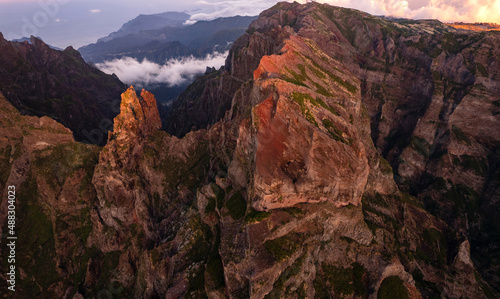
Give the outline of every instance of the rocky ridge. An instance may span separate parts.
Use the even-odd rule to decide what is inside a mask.
[[[453,23],[447,23],[447,25],[451,26],[457,29],[471,30],[474,31],[485,31],[500,30],[500,25],[499,25],[495,23],[471,23],[455,22]]]
[[[5,40],[0,33],[0,90],[11,104],[25,114],[39,116],[48,116],[60,122],[72,130],[77,140],[95,144],[104,144],[106,140],[106,135],[112,124],[112,119],[118,114],[119,96],[125,87],[116,76],[107,75],[95,68],[85,63],[79,53],[70,46],[63,51],[54,50],[37,38],[31,37],[30,42],[12,42]]]

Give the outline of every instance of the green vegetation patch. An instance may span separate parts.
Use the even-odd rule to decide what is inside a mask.
[[[426,297],[430,299],[438,299],[442,298],[441,293],[441,289],[434,283],[430,281],[424,280],[424,275],[420,269],[416,268],[415,269],[411,274],[415,280],[415,285],[420,291],[425,290],[424,294],[426,294]]]
[[[322,79],[326,79],[326,75],[322,72],[316,67],[312,67],[310,66],[309,68],[313,74],[317,76],[318,78]]]
[[[366,273],[366,269],[359,263],[355,261],[350,268],[336,267],[332,265],[324,264],[322,266],[326,281],[333,287],[334,293],[338,295],[349,295],[354,293],[359,296],[363,296],[366,292],[366,287],[364,279]]]
[[[349,82],[347,80],[343,80],[343,79],[331,73],[329,74],[331,79],[340,85],[346,88],[349,92],[354,94],[357,91],[357,87],[353,85]]]
[[[302,218],[300,217],[304,216],[304,211],[301,209],[297,207],[291,207],[287,208],[283,208],[279,209],[278,210],[286,213],[295,218]]]
[[[246,215],[245,220],[248,224],[249,223],[259,222],[267,218],[271,215],[271,212],[261,211],[253,210],[255,209],[251,208],[249,213]]]
[[[308,94],[298,92],[294,92],[292,95],[292,99],[296,102],[303,108],[303,107],[307,101],[311,104],[316,107],[321,107],[327,110],[338,117],[340,115],[336,110],[335,108],[327,104],[319,97],[315,99],[311,96]]]
[[[437,82],[435,81],[440,81],[442,77],[441,73],[439,72],[440,71],[432,70],[432,76],[434,81]]]
[[[80,210],[80,219],[76,219],[78,224],[79,222],[80,226],[76,228],[73,232],[78,239],[84,241],[86,241],[93,229],[93,226],[91,220],[90,211],[90,207],[85,207]]]
[[[101,259],[100,272],[100,276],[97,285],[96,290],[107,288],[112,280],[114,275],[115,275],[121,253],[121,251],[113,251],[105,254]]]
[[[438,266],[442,266],[446,265],[447,257],[447,244],[446,237],[443,233],[438,230],[434,228],[426,228],[423,232],[422,246],[418,247],[416,253],[416,257],[429,263]]]
[[[90,185],[92,178],[95,166],[98,162],[99,153],[101,148],[97,146],[93,146],[80,143],[72,143],[59,145],[37,152],[38,157],[33,164],[36,169],[51,187],[55,190],[63,185],[66,179],[75,171],[82,169],[85,171],[85,175],[82,181],[80,193],[84,191],[85,187]]]
[[[353,294],[357,297],[365,297],[368,291],[367,287],[368,283],[367,279],[366,270],[362,264],[355,262],[349,267],[337,267],[331,264],[323,263],[321,266],[322,271],[317,273],[315,280],[313,284],[316,292],[316,298],[332,298],[332,294],[334,298],[340,298],[352,296]]]
[[[488,77],[488,72],[484,65],[480,64],[482,63],[477,63],[476,66],[477,71],[482,75],[480,76],[487,77]]]
[[[373,204],[382,207],[389,207],[388,203],[386,201],[382,195],[379,193],[377,192],[373,195],[371,195],[367,193],[363,194],[362,201],[362,202],[366,202],[366,203],[371,205]]]
[[[444,178],[440,177],[435,177],[435,178],[432,183],[432,188],[436,190],[441,191],[446,190],[447,186],[446,181]]]
[[[400,194],[396,198],[402,202],[415,206],[420,208],[424,208],[423,204],[413,196],[408,193],[404,192],[400,192]]]
[[[375,207],[390,207],[383,195],[377,193],[374,195],[372,195],[365,193],[362,198],[362,210],[365,221],[371,230],[375,233],[376,229],[383,227],[387,230],[391,225],[394,231],[396,231],[402,228],[397,219],[393,218],[393,216],[383,213],[380,209]],[[379,220],[376,218],[379,218],[384,222],[379,224]],[[373,217],[371,214],[378,216],[378,217]],[[397,199],[390,195],[390,198]]]
[[[188,225],[190,229],[193,233],[188,246],[186,247],[188,261],[191,263],[195,263],[200,262],[205,260],[211,251],[207,251],[207,248],[210,248],[209,241],[213,238],[213,234],[208,225],[202,222],[199,214],[193,217],[192,217]]]
[[[301,86],[307,87],[306,83],[305,85],[306,80],[310,79],[305,72],[305,68],[304,71],[300,74],[299,74],[294,71],[289,69],[285,66],[286,71],[292,76],[290,77],[285,75],[283,79],[286,81],[296,85]],[[300,64],[299,67],[300,69]]]
[[[454,165],[458,165],[465,169],[466,170],[471,170],[475,172],[477,174],[481,176],[485,176],[487,172],[488,168],[488,165],[485,159],[481,157],[472,156],[468,155],[463,155],[453,159],[452,161]]]
[[[391,166],[387,160],[382,157],[380,157],[380,169],[382,173],[388,175],[393,173],[392,167]]]
[[[423,36],[422,35],[417,43],[415,43],[411,41],[405,41],[404,44],[409,47],[413,47],[418,49],[419,50],[424,53],[429,53],[429,51],[425,42],[425,40]]]
[[[488,299],[493,299],[498,298],[496,295],[494,290],[486,284],[484,282],[481,278],[479,274],[475,271],[474,274],[475,274],[475,278],[484,293]]]
[[[209,199],[208,197],[208,202],[206,206],[205,207],[205,214],[211,213],[215,212],[216,204],[216,199],[214,197],[210,197]]]
[[[307,56],[303,56],[306,58],[311,62],[314,67],[310,67],[314,74],[321,78],[325,78],[325,74],[333,81],[347,89],[350,93],[354,93],[357,91],[357,87],[350,83],[349,81],[345,80],[334,74],[320,65],[313,59]]]
[[[205,264],[201,264],[196,267],[194,267],[188,275],[188,292],[185,298],[208,298],[205,289]]]
[[[452,128],[452,132],[455,137],[457,141],[464,143],[468,145],[471,145],[471,141],[463,131],[458,127],[453,125]]]
[[[316,92],[324,96],[329,97],[333,97],[333,94],[322,85],[317,82],[313,82],[314,87],[315,85],[316,91]]]
[[[165,192],[176,190],[178,185],[182,185],[194,191],[204,177],[210,166],[210,157],[208,143],[206,140],[200,140],[196,145],[196,146],[189,154],[188,158],[184,161],[175,156],[168,155],[161,160],[157,168],[164,174],[164,184],[166,188]]]
[[[224,270],[222,261],[220,256],[217,255],[216,257],[210,259],[207,264],[206,269],[206,270],[210,276],[214,284],[214,288],[217,289],[222,287],[225,285],[224,276]]]
[[[307,100],[311,101],[312,97],[306,94],[295,92],[292,95],[292,99],[297,103],[298,103],[301,109],[301,111],[303,115],[309,122],[317,127],[319,127],[317,123],[315,118],[308,107],[306,103],[306,99]]]
[[[237,192],[229,198],[225,205],[228,210],[230,216],[235,220],[241,219],[245,214],[247,208],[247,204],[243,197],[241,192]]]
[[[291,256],[299,247],[303,245],[302,242],[304,238],[302,234],[294,233],[289,234],[275,239],[265,241],[264,246],[269,253],[271,253],[276,261],[280,262]]]
[[[221,257],[219,253],[220,243],[220,230],[219,226],[215,226],[215,236],[211,252],[209,256],[206,268],[206,272],[210,275],[213,285],[213,289],[218,289],[224,286],[225,284],[224,274],[224,270],[222,261]]]
[[[50,216],[51,212],[44,208],[38,201],[38,190],[36,180],[30,170],[26,180],[19,186],[17,210],[17,218],[19,221],[17,228],[18,240],[17,247],[17,252],[23,252],[16,257],[17,266],[25,271],[26,276],[18,282],[19,289],[30,295],[46,295],[50,297],[51,292],[47,288],[61,280],[56,269],[56,262],[55,241],[54,232]]]
[[[4,185],[7,181],[10,174],[11,165],[10,161],[12,152],[12,146],[8,143],[4,148],[0,148],[0,169],[2,169],[2,171],[0,174],[0,188],[4,189]]]
[[[330,119],[325,118],[322,122],[324,126],[330,134],[333,139],[337,141],[341,142],[345,144],[350,145],[351,142],[350,142],[346,140],[342,137],[342,131],[335,127],[333,123]]]
[[[397,276],[389,276],[383,281],[378,291],[377,296],[378,299],[396,299],[394,298],[403,299],[409,299],[409,295],[407,290],[402,280]]]
[[[441,290],[435,283],[428,281],[424,280],[423,274],[418,267],[412,273],[413,279],[414,277],[416,287],[420,290],[425,290],[425,293],[428,293],[427,298],[434,299],[438,299],[442,298],[441,294]]]
[[[305,255],[303,255],[294,262],[290,267],[286,268],[278,278],[273,285],[273,290],[264,297],[265,299],[280,298],[280,296],[283,292],[283,289],[286,282],[291,278],[298,275],[300,273],[301,267],[305,258]],[[286,294],[286,297],[291,297],[292,294]],[[297,294],[301,293],[298,290]]]
[[[429,145],[427,141],[423,138],[418,136],[412,136],[411,143],[411,147],[421,155],[426,158],[428,158],[429,154],[429,148],[428,150]]]

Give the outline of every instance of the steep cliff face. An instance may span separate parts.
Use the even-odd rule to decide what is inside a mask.
[[[366,107],[371,120],[371,134],[376,147],[395,169],[395,179],[401,189],[417,197],[431,213],[446,221],[456,230],[471,239],[472,256],[492,283],[498,283],[495,273],[498,265],[487,262],[494,256],[499,244],[494,236],[499,227],[497,220],[488,211],[496,208],[498,200],[498,147],[499,131],[488,129],[498,127],[499,71],[498,53],[500,53],[498,32],[480,32],[456,30],[435,21],[417,21],[392,22],[367,15],[351,14],[341,10],[322,8],[328,18],[312,18],[312,28],[331,28],[334,34],[343,36],[348,42],[338,42],[344,46],[336,48],[316,38],[321,49],[331,49],[331,55],[342,61],[361,82],[362,102]],[[315,30],[303,31],[305,36],[316,37]],[[489,239],[487,247],[483,242],[485,237]]]
[[[494,298],[499,294],[487,284],[496,286],[496,220],[490,211],[498,202],[497,130],[483,130],[479,122],[498,127],[496,108],[498,77],[498,33],[463,33],[435,21],[394,22],[357,11],[313,3],[307,5],[280,3],[262,14],[234,45],[224,69],[201,78],[187,90],[176,106],[177,117],[171,117],[170,130],[182,139],[159,130],[160,121],[153,96],[144,90],[139,97],[131,87],[122,96],[121,109],[104,148],[89,147],[70,141],[68,146],[78,148],[70,158],[60,159],[58,146],[49,146],[34,156],[41,161],[59,160],[67,166],[65,171],[46,175],[44,162],[31,163],[20,189],[39,194],[30,197],[33,204],[41,205],[46,234],[27,245],[30,253],[42,241],[53,245],[61,260],[50,254],[44,266],[29,258],[26,263],[34,268],[23,279],[22,294],[52,292],[58,296],[95,297],[110,293],[119,297],[214,298],[372,298],[387,296],[395,298],[447,297]],[[481,250],[479,236],[491,244]],[[43,277],[32,271],[44,267]],[[70,197],[77,189],[82,195]],[[81,239],[76,247],[67,245]],[[83,231],[76,228],[83,223]]]
[[[114,252],[119,256],[114,265],[118,270],[113,277],[127,290],[139,297],[149,297],[166,294],[175,298],[192,289],[192,281],[200,272],[195,263],[205,259],[204,250],[215,251],[213,237],[206,235],[208,227],[201,222],[199,213],[192,207],[196,205],[196,190],[213,170],[216,158],[209,150],[211,142],[217,138],[217,130],[210,134],[205,131],[191,132],[181,140],[159,130],[161,123],[154,96],[143,89],[139,98],[131,86],[122,96],[121,111],[114,121],[114,129],[110,134],[107,144],[100,153],[99,162],[95,170],[92,181],[97,193],[98,203],[96,209],[99,222],[88,241],[107,254]],[[85,278],[85,288],[80,294],[96,294],[97,290],[92,285],[92,281],[100,280],[98,272]],[[192,295],[196,297],[201,294],[200,290]]]
[[[497,96],[498,69],[494,53],[498,52],[498,32],[482,33],[458,31],[436,21],[391,21],[355,11],[315,4],[303,6],[283,3],[264,13],[250,27],[246,35],[236,42],[223,73],[248,79],[234,94],[231,107],[223,121],[240,122],[235,155],[229,166],[228,177],[232,184],[245,189],[243,198],[256,210],[287,208],[302,202],[330,202],[339,206],[349,204],[357,205],[365,193],[364,215],[368,219],[376,215],[377,223],[383,227],[379,217],[398,218],[397,213],[383,216],[375,203],[368,200],[383,199],[379,204],[386,207],[387,196],[381,194],[394,194],[394,184],[383,179],[383,173],[392,177],[391,167],[377,152],[389,160],[395,170],[394,177],[402,190],[410,192],[434,214],[449,223],[450,227],[431,224],[423,231],[414,226],[415,233],[428,238],[422,241],[412,240],[406,249],[428,262],[429,254],[419,249],[438,230],[447,238],[445,242],[451,247],[434,255],[446,255],[447,265],[465,236],[472,239],[473,254],[478,249],[492,257],[498,245],[481,248],[478,237],[488,235],[491,241],[497,224],[486,210],[497,202],[495,149],[498,131],[486,128],[497,127],[499,120],[495,113]],[[261,273],[251,268],[225,268],[252,289],[255,281],[240,273]],[[481,223],[487,224],[489,232],[470,229],[463,220],[466,210],[473,211],[476,229]],[[432,275],[426,272],[426,280],[419,279],[420,291],[428,295],[437,291],[421,285]],[[252,263],[243,252],[237,265]],[[477,253],[472,256],[478,263],[486,257]],[[495,268],[496,264],[489,264],[490,270],[481,269],[483,276]],[[463,149],[468,141],[470,148],[458,154],[456,147]],[[216,92],[221,87],[209,88],[204,93]],[[253,78],[248,77],[249,69],[256,69]],[[412,267],[404,266],[410,272],[421,271]],[[476,96],[484,102],[472,104]],[[368,141],[367,134],[371,134],[374,144]],[[267,42],[251,43],[261,38]],[[497,278],[491,274],[491,284]],[[370,127],[365,126],[369,117]],[[208,126],[209,121],[198,127]]]
[[[73,284],[73,279],[80,280],[82,273],[78,274],[79,269],[87,266],[84,255],[87,250],[86,239],[93,225],[89,213],[92,208],[95,196],[95,190],[91,184],[92,173],[98,158],[99,147],[75,142],[71,131],[55,121],[47,117],[22,116],[0,93],[0,160],[1,168],[0,187],[3,194],[7,194],[7,186],[14,186],[16,190],[16,225],[14,230],[17,237],[16,244],[16,290],[18,296],[63,297],[68,286]],[[7,235],[7,196],[2,196],[0,218],[2,237]],[[7,248],[2,238],[2,245],[0,249],[2,273],[7,269]],[[5,276],[1,278],[0,289],[3,298],[11,297],[11,291],[7,289]]]
[[[282,54],[263,57],[255,72],[252,92],[255,96],[252,111],[252,124],[245,123],[240,128],[239,145],[236,150],[238,159],[233,160],[230,171],[236,182],[244,182],[243,187],[247,187],[245,180],[237,175],[242,162],[253,156],[254,162],[250,169],[255,199],[251,205],[258,210],[289,207],[302,202],[315,202],[334,201],[339,206],[351,204],[358,205],[368,179],[369,167],[365,146],[362,141],[362,130],[357,130],[362,124],[360,117],[353,117],[361,114],[361,104],[356,79],[351,77],[341,83],[349,87],[344,89],[342,85],[332,80],[329,75],[339,79],[340,70],[332,64],[316,67],[312,64],[320,53],[314,53],[305,40],[291,35],[281,50]]]
[[[9,102],[24,114],[40,116],[48,116],[57,120],[72,130],[77,140],[101,145],[105,143],[107,132],[111,126],[113,117],[118,114],[119,100],[119,95],[126,88],[116,76],[110,76],[85,63],[78,52],[70,47],[62,51],[52,49],[42,41],[32,36],[29,42],[9,42],[0,35],[0,89]]]
[[[108,142],[100,155],[99,163],[94,173],[93,183],[96,188],[98,197],[101,201],[101,208],[104,208],[104,201],[113,204],[117,210],[111,212],[114,216],[100,214],[105,223],[114,227],[118,227],[117,220],[128,226],[138,220],[134,209],[141,204],[141,200],[146,197],[141,190],[141,183],[136,176],[127,174],[137,172],[140,165],[141,157],[144,153],[144,140],[153,135],[154,131],[162,127],[154,96],[143,89],[140,98],[131,86],[122,96],[119,115],[114,120],[113,131],[109,133]],[[145,219],[140,218],[140,223],[146,223]]]

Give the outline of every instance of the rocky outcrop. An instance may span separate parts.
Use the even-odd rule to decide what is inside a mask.
[[[364,193],[363,209],[365,220],[389,231],[400,240],[408,233],[387,226],[389,219],[400,221],[397,210],[391,209],[413,197],[395,192],[391,166],[378,152],[391,162],[395,170],[394,176],[402,189],[409,191],[425,202],[423,193],[415,192],[432,155],[439,148],[426,145],[419,136],[414,136],[416,126],[441,123],[449,119],[432,108],[437,73],[452,77],[465,86],[472,80],[469,72],[460,67],[460,45],[480,37],[462,38],[454,48],[449,48],[457,33],[439,22],[424,21],[407,24],[397,23],[358,12],[316,4],[302,6],[282,3],[262,14],[250,27],[246,35],[236,42],[228,60],[227,70],[238,75],[236,68],[248,64],[232,62],[250,53],[254,59],[264,52],[250,41],[261,36],[275,36],[273,55],[261,56],[252,81],[241,85],[240,90],[235,92],[230,110],[226,113],[225,122],[239,123],[234,156],[228,167],[228,178],[232,185],[244,190],[242,197],[252,209],[271,211],[282,208],[297,207],[297,203],[326,202],[339,206],[359,203]],[[258,297],[275,292],[277,285],[271,287],[266,282],[270,279],[282,284],[284,278],[276,274],[288,275],[282,262],[268,269],[255,262],[266,258],[262,253],[266,243],[284,245],[309,239],[296,238],[304,224],[287,226],[282,233],[268,235],[259,229],[259,238],[243,244],[231,239],[244,240],[249,233],[237,232],[237,224],[223,217],[222,243],[236,249],[223,251],[223,264],[235,287],[228,286],[231,293],[248,292]],[[428,296],[438,291],[426,284],[419,273],[425,273],[425,280],[435,279],[438,272],[450,267],[443,259],[443,255],[458,251],[458,246],[432,252],[428,244],[443,242],[442,236],[458,228],[434,224],[424,229],[404,222],[403,226],[421,237],[410,239],[405,250],[421,262],[412,263],[403,255],[398,255],[408,272],[416,276],[418,288],[409,287],[410,293]],[[471,297],[490,290],[465,277],[457,278],[465,285],[476,284],[469,289]],[[420,209],[405,212],[403,218],[414,218],[416,223],[427,213]],[[475,187],[470,178],[456,173],[450,180]],[[418,179],[410,179],[407,170],[412,164],[421,167]],[[496,123],[498,118],[488,116],[491,106],[487,111],[477,113],[478,118]],[[441,100],[460,95],[459,88],[441,94]],[[459,292],[450,285],[443,291],[453,297]],[[493,88],[485,90],[485,97],[494,101]],[[429,267],[424,265],[430,256],[439,264]],[[422,121],[426,113],[433,114],[436,120]],[[321,149],[327,154],[320,159],[314,152]],[[272,218],[263,221],[267,227],[274,227]],[[420,51],[412,50],[412,43],[424,48]],[[452,237],[447,242],[460,242],[461,237]],[[315,272],[328,277],[328,273],[320,268]],[[434,58],[423,51],[435,49]],[[258,273],[269,273],[261,282]],[[495,136],[477,139],[495,141]],[[246,44],[238,52],[238,43]],[[253,107],[248,118],[247,106]],[[484,37],[496,39],[494,33]],[[438,136],[440,144],[448,144]],[[473,132],[486,131],[476,127]],[[405,156],[411,151],[417,155]],[[343,170],[350,163],[351,168]],[[314,232],[310,238],[317,238]]]
[[[120,113],[114,120],[113,131],[109,133],[108,143],[100,155],[99,162],[94,173],[93,183],[97,191],[97,195],[101,202],[101,208],[105,207],[105,203],[113,203],[114,209],[109,210],[109,215],[101,211],[100,215],[106,224],[118,230],[117,220],[124,224],[129,225],[138,221],[137,216],[143,214],[141,202],[148,196],[141,191],[140,182],[135,175],[129,175],[128,172],[133,173],[138,171],[143,153],[145,140],[153,135],[162,125],[154,96],[143,89],[139,98],[132,86],[122,94],[122,100],[120,106]],[[147,219],[139,219],[141,223],[145,223]]]
[[[497,283],[494,273],[497,266],[487,262],[499,247],[490,243],[486,247],[482,242],[486,235],[491,236],[490,241],[496,240],[493,232],[499,227],[496,219],[488,211],[496,208],[498,201],[498,158],[497,154],[499,131],[488,129],[499,125],[498,111],[498,60],[494,54],[499,52],[499,32],[480,32],[456,30],[436,21],[390,22],[384,19],[367,16],[345,14],[342,10],[322,8],[331,15],[327,18],[314,18],[309,20],[315,30],[303,29],[304,35],[318,41],[321,49],[329,49],[360,81],[362,101],[366,108],[371,121],[371,136],[378,150],[389,162],[394,169],[395,179],[400,188],[419,198],[430,212],[449,223],[453,228],[470,239],[472,258],[491,283]],[[316,37],[318,28],[331,28],[332,35],[346,39],[333,46]]]
[[[202,228],[195,218],[200,217],[190,209],[196,196],[196,188],[205,178],[213,160],[208,151],[208,141],[211,137],[204,131],[190,133],[180,140],[159,130],[161,123],[154,95],[144,90],[139,98],[131,86],[122,96],[121,112],[114,120],[114,129],[109,135],[108,142],[100,153],[99,162],[93,174],[92,182],[97,194],[98,203],[93,218],[96,224],[92,235],[88,242],[101,249],[104,254],[119,253],[120,258],[113,264],[120,270],[113,274],[113,278],[120,282],[125,288],[133,290],[138,297],[150,297],[160,293],[176,297],[186,293],[190,282],[188,277],[200,269],[192,268],[192,254],[197,255],[198,244],[194,244],[200,236]],[[99,279],[100,274],[87,271],[83,295],[95,292],[92,281]],[[174,250],[173,255],[164,260],[166,249]],[[147,278],[141,280],[141,275]],[[96,266],[102,270],[102,266]]]
[[[3,157],[2,158],[2,166],[3,172],[0,187],[3,191],[7,185],[17,185],[24,181],[30,162],[30,157],[34,151],[42,151],[52,146],[74,142],[72,132],[59,123],[48,117],[35,117],[21,116],[18,110],[8,103],[4,96],[0,92],[0,108],[2,115],[0,119],[1,141]]]
[[[361,140],[362,133],[355,128],[361,124],[353,115],[360,115],[361,103],[356,94],[358,84],[353,77],[343,83],[350,87],[350,91],[327,77],[341,74],[332,65],[314,66],[315,55],[322,55],[309,47],[306,40],[293,36],[285,44],[280,55],[265,56],[254,73],[253,91],[255,104],[252,109],[252,124],[245,123],[240,127],[239,142],[236,151],[236,158],[230,166],[229,176],[237,176],[246,159],[249,155],[254,157],[250,180],[254,184],[247,186],[254,191],[252,205],[256,210],[290,207],[302,202],[334,202],[339,206],[351,204],[359,205],[368,177],[369,169],[365,146]],[[299,87],[296,80],[300,75],[302,79]],[[240,178],[236,181],[247,181]]]
[[[144,139],[151,136],[155,130],[161,129],[161,122],[156,102],[154,95],[143,89],[139,98],[137,96],[132,86],[126,92],[122,94],[122,100],[120,106],[120,113],[114,120],[114,128],[110,138],[119,140],[116,142],[124,142],[139,138]],[[125,133],[125,137],[121,136],[121,132]],[[130,134],[132,136],[126,136]]]
[[[111,126],[113,117],[118,114],[119,100],[119,95],[126,88],[116,76],[107,75],[95,68],[85,63],[78,52],[71,47],[69,47],[63,51],[54,50],[37,38],[31,37],[30,41],[18,42],[11,42],[0,37],[0,90],[11,104],[24,114],[39,116],[48,116],[60,122],[72,130],[77,140],[83,142],[103,145],[106,141],[107,133]]]

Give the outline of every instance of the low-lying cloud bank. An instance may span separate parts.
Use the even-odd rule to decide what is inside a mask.
[[[120,80],[127,84],[131,84],[144,85],[156,83],[166,83],[170,86],[179,85],[191,80],[196,76],[204,73],[207,67],[214,67],[217,69],[225,63],[228,52],[223,53],[215,52],[203,58],[196,58],[192,56],[169,60],[163,65],[158,64],[145,59],[141,62],[131,57],[125,57],[121,59],[117,59],[96,64],[97,68],[108,74],[116,74]]]

